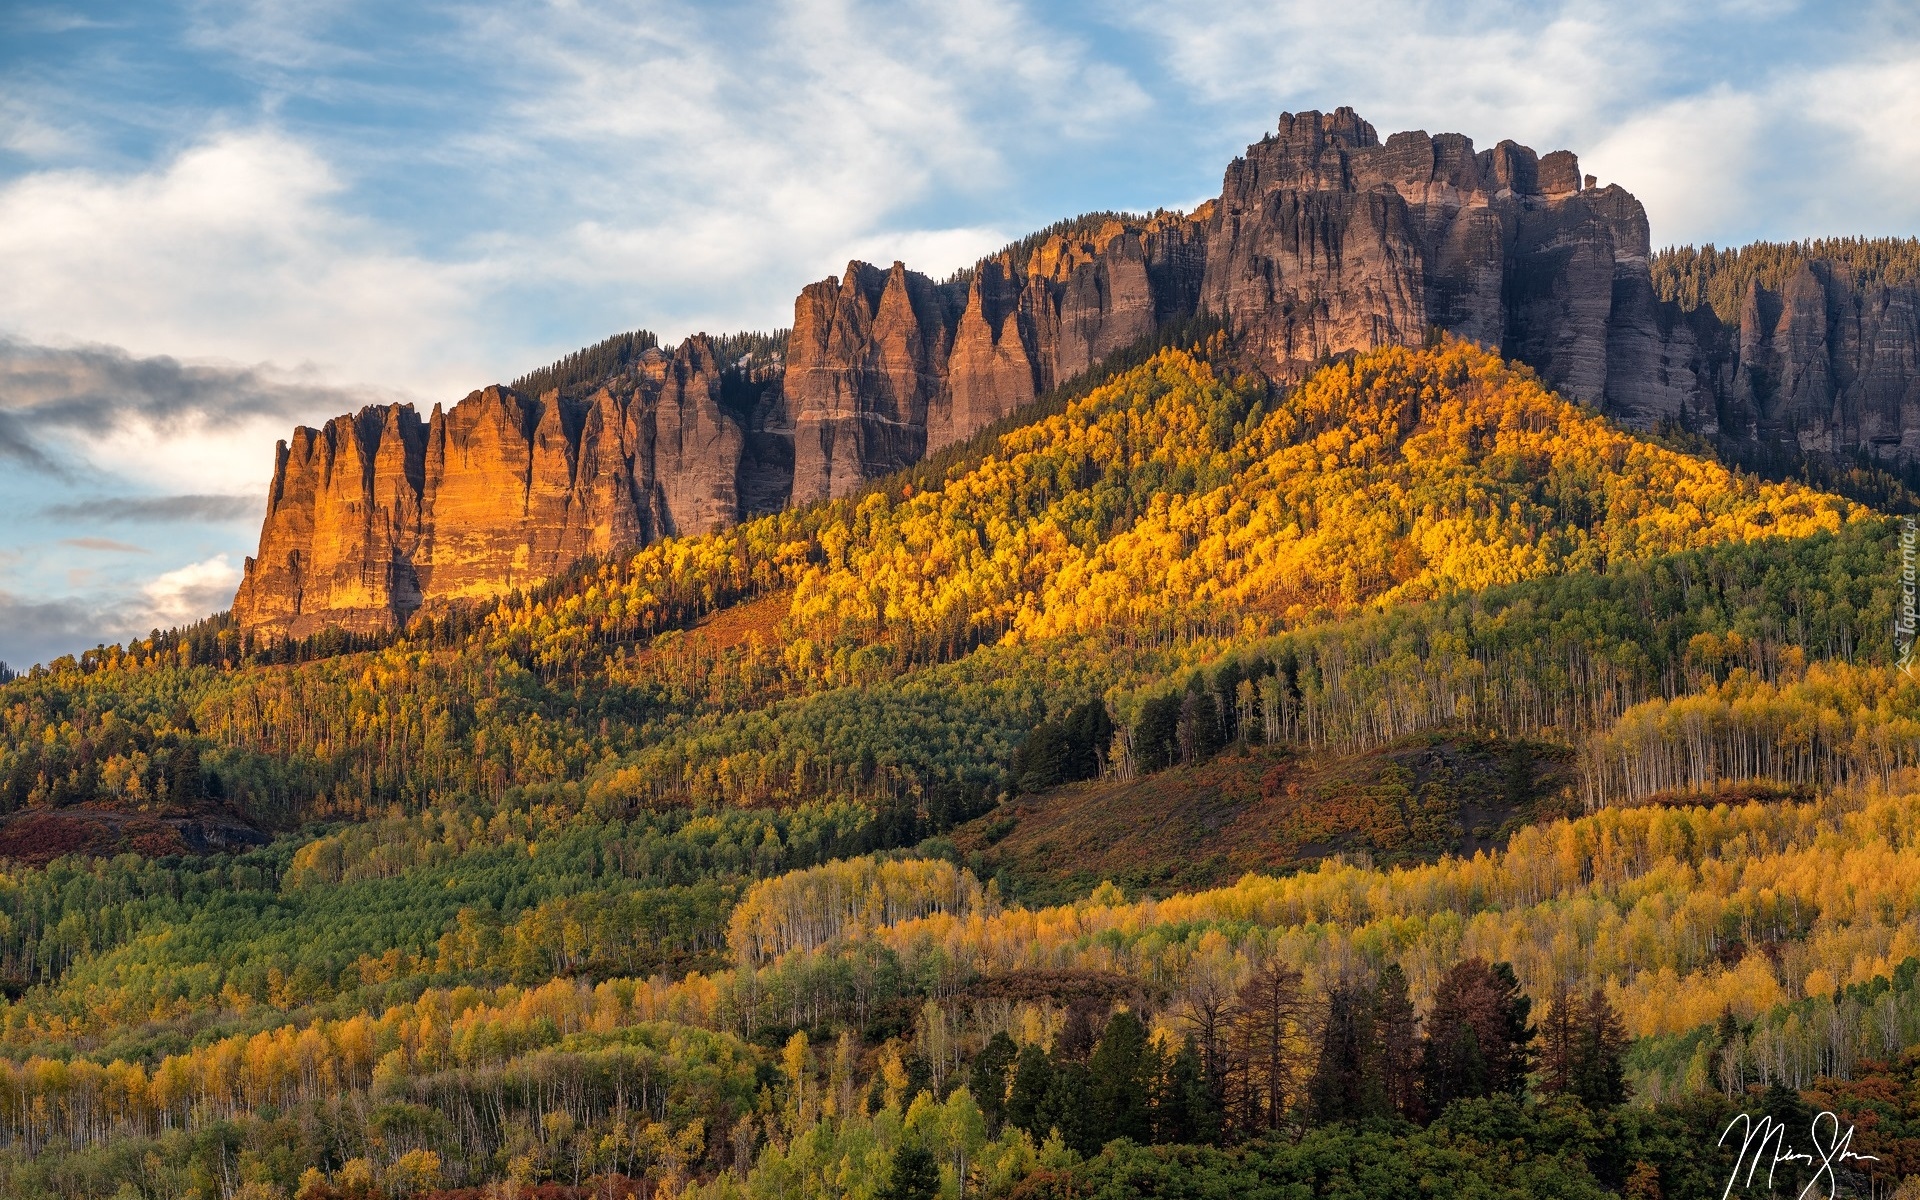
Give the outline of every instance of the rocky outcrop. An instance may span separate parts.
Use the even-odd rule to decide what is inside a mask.
[[[1103,220],[1011,248],[940,284],[895,262],[889,271],[854,261],[840,277],[809,285],[797,299],[781,391],[794,445],[792,504],[838,496],[968,436],[1156,329],[1161,322],[1193,313],[1202,263],[1196,223],[1178,214],[1144,221]]]
[[[1652,282],[1647,214],[1628,191],[1584,177],[1571,151],[1538,154],[1509,140],[1480,151],[1462,134],[1397,133],[1384,141],[1352,109],[1292,114],[1227,168],[1220,197],[1191,214],[1082,218],[1007,248],[946,281],[860,262],[801,291],[785,348],[748,373],[716,361],[707,338],[626,358],[595,393],[530,397],[491,387],[422,422],[408,405],[369,408],[281,444],[258,556],[250,560],[234,609],[247,629],[297,637],[334,624],[357,630],[387,629],[421,607],[489,596],[542,580],[581,559],[852,491],[990,425],[1171,321],[1202,313],[1225,319],[1275,380],[1296,380],[1331,355],[1420,340],[1440,328],[1532,365],[1552,387],[1637,426],[1673,425],[1758,446],[1920,461],[1920,288],[1860,285],[1844,266],[1815,260],[1775,290],[1754,285],[1737,326],[1658,298]]]
[[[1707,328],[1694,342],[1705,386],[1720,399],[1720,432],[1729,439],[1763,445],[1786,443],[1810,453],[1847,457],[1863,450],[1868,456],[1903,465],[1920,461],[1920,287],[1860,285],[1846,266],[1818,261],[1803,264],[1778,292],[1750,285],[1737,330],[1699,319]]]
[[[1603,402],[1611,387],[1609,351],[1617,279],[1647,275],[1648,232],[1639,203],[1618,187],[1587,187],[1572,153],[1559,150],[1544,157],[1509,140],[1481,152],[1462,134],[1398,133],[1381,144],[1373,128],[1349,109],[1284,115],[1278,129],[1230,166],[1207,227],[1202,308],[1229,317],[1276,378],[1297,378],[1325,356],[1393,343],[1413,344],[1435,327],[1486,344],[1534,365],[1555,387],[1587,401]]]
[[[720,405],[720,373],[705,339],[691,339],[670,355],[650,349],[627,372],[582,401],[563,400],[555,391],[535,400],[496,385],[421,420],[411,405],[372,406],[316,429],[301,428],[279,447],[258,554],[250,559],[233,609],[245,629],[299,638],[333,625],[364,633],[390,628],[423,606],[477,599],[540,582],[585,557],[623,550],[669,534],[705,532],[737,520],[742,430]]]
[[[888,272],[854,261],[841,278],[808,285],[797,299],[786,359],[784,395],[793,430],[794,452],[793,497],[804,500],[847,494],[869,478],[915,462],[925,450],[928,409],[940,387],[952,332],[942,291],[930,280],[896,262]]]

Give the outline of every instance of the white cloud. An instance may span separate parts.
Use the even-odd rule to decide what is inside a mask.
[[[242,574],[222,554],[165,573],[147,583],[141,590],[146,602],[145,615],[153,627],[166,628],[197,620],[228,607]]]
[[[1836,175],[1823,180],[1822,199],[1830,202],[1817,233],[1913,233],[1920,222],[1920,43],[1891,44],[1872,59],[1811,72],[1797,88],[1792,112],[1803,114],[1815,130],[1841,138],[1845,156]]]
[[[1542,150],[1573,149],[1587,170],[1632,191],[1646,205],[1657,242],[1713,240],[1725,245],[1762,237],[1911,232],[1920,222],[1920,47],[1914,24],[1897,6],[1860,6],[1828,14],[1781,0],[1724,0],[1719,4],[1653,0],[1626,6],[1598,0],[1463,5],[1409,0],[1356,0],[1334,7],[1311,0],[1223,0],[1196,16],[1170,0],[1150,0],[1130,10],[1136,27],[1164,33],[1164,59],[1173,78],[1202,104],[1228,112],[1354,106],[1385,134],[1407,128],[1467,132],[1482,148],[1509,136]],[[1765,49],[1745,54],[1747,36],[1765,42]]]
[[[13,89],[0,87],[0,149],[35,159],[41,159],[76,152],[84,141],[75,130],[48,116],[44,109]]]
[[[1616,125],[1582,160],[1635,193],[1647,207],[1657,243],[1714,241],[1727,246],[1760,237],[1913,234],[1920,219],[1920,47],[1893,45],[1874,61],[1804,70],[1780,70],[1745,87],[1726,85],[1646,107]]]
[[[0,585],[0,659],[17,669],[91,646],[144,636],[154,629],[165,629],[196,621],[228,607],[241,574],[224,553],[129,584],[98,575],[88,567],[68,570],[68,587],[79,590],[79,594],[62,596],[24,595]]]
[[[1721,87],[1708,94],[1683,98],[1633,115],[1580,153],[1584,169],[1599,176],[1602,183],[1620,183],[1646,205],[1655,244],[1730,240],[1718,231],[1749,226],[1781,198],[1755,186],[1750,166],[1764,147],[1769,117],[1762,102],[1753,95]]]
[[[1322,108],[1351,105],[1386,131],[1410,128],[1467,132],[1491,143],[1506,137],[1554,141],[1608,101],[1646,86],[1647,54],[1624,51],[1671,6],[1647,3],[1628,13],[1616,5],[1595,3],[1458,5],[1366,0],[1330,5],[1311,0],[1224,0],[1197,14],[1176,3],[1155,1],[1135,7],[1136,24],[1163,36],[1167,64],[1178,81],[1211,104],[1234,107],[1262,101],[1278,107]]]
[[[896,260],[937,279],[974,264],[981,258],[996,251],[1030,231],[1024,229],[1012,232],[988,226],[875,234],[851,244],[849,257],[888,266]],[[840,268],[836,265],[828,272],[837,274]]]
[[[306,372],[214,362],[181,362],[166,356],[138,358],[109,346],[47,347],[0,336],[0,457],[67,481],[93,474],[159,492],[247,491],[262,488],[271,473],[271,446],[296,422],[315,423],[366,404],[398,399],[396,394],[376,389],[331,387]]]
[[[445,267],[393,249],[370,224],[346,215],[336,203],[344,187],[331,166],[309,147],[278,131],[263,129],[214,135],[151,171],[123,177],[79,169],[29,173],[0,188],[0,273],[10,284],[0,295],[0,327],[40,341],[108,341],[136,351],[315,364],[336,378],[376,379],[400,386],[453,390],[449,359],[469,374],[478,329],[471,323],[472,287],[485,278],[484,265]]]
[[[729,308],[736,324],[785,323],[796,287],[883,245],[930,246],[948,257],[973,231],[925,232],[902,220],[906,210],[935,196],[982,197],[1008,182],[1008,153],[1018,142],[1119,135],[1124,117],[1149,105],[1148,97],[1122,68],[1097,60],[1077,40],[1043,29],[1015,3],[875,5],[816,0],[767,11],[752,21],[735,21],[702,6],[667,4],[488,10],[470,30],[471,54],[510,44],[531,86],[512,93],[497,122],[465,151],[528,164],[545,185],[549,164],[570,163],[570,177],[552,185],[576,218],[547,239],[514,241],[515,268],[590,286],[623,283],[675,333]]]
[[[363,48],[351,47],[327,36],[328,26],[351,14],[352,0],[201,0],[193,6],[188,38],[196,44],[233,53],[260,67],[288,71],[337,66],[344,60],[361,64],[372,56]]]
[[[0,186],[0,275],[15,283],[0,299],[0,328],[42,342],[107,342],[141,353],[311,365],[324,380],[367,380],[446,400],[614,331],[645,323],[665,334],[787,323],[795,290],[857,255],[905,256],[921,269],[951,270],[972,245],[991,250],[1000,234],[966,221],[967,207],[1014,182],[1009,151],[1117,135],[1152,102],[1130,74],[1012,0],[895,5],[809,0],[745,14],[692,3],[462,7],[432,38],[435,65],[487,83],[458,85],[459,107],[432,115],[439,128],[398,128],[392,142],[307,124],[298,136],[262,117],[290,95],[391,105],[413,82],[390,72],[406,50],[369,43],[354,4],[289,5],[280,0],[216,0],[193,7],[187,45],[229,59],[260,94],[256,113],[217,115],[201,137],[142,171],[38,170]],[[929,223],[913,209],[947,203],[957,220]],[[416,208],[396,220],[380,187]]]

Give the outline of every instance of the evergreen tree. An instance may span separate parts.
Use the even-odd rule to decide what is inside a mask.
[[[1320,1124],[1359,1120],[1382,1113],[1386,1106],[1380,1064],[1373,990],[1350,980],[1334,984],[1328,992],[1315,1071],[1308,1088],[1308,1100],[1313,1121]]]
[[[1067,760],[1068,780],[1097,778],[1104,764],[1104,757],[1115,729],[1103,701],[1095,699],[1084,703],[1069,712],[1064,721],[1068,749]]]
[[[997,1133],[1006,1118],[1010,1074],[1019,1054],[1019,1049],[1006,1032],[1002,1031],[995,1034],[975,1057],[969,1068],[969,1088],[987,1121],[990,1129]]]
[[[1455,1099],[1523,1093],[1537,1033],[1529,1021],[1531,1002],[1521,991],[1510,964],[1472,958],[1455,965],[1443,978],[1436,992],[1422,1044],[1421,1079],[1427,1111],[1436,1115]]]
[[[1181,703],[1179,736],[1182,761],[1192,764],[1201,763],[1213,757],[1224,746],[1220,707],[1212,692],[1196,677],[1195,684],[1185,695]]]
[[[1133,753],[1139,767],[1146,771],[1160,770],[1179,762],[1182,721],[1183,696],[1176,692],[1150,699],[1144,703],[1134,730]]]
[[[936,1200],[940,1191],[940,1178],[937,1164],[931,1152],[917,1143],[907,1143],[895,1154],[892,1172],[879,1193],[880,1200]]]
[[[1420,1119],[1422,1112],[1419,1093],[1419,1029],[1405,974],[1397,962],[1383,969],[1376,985],[1374,1002],[1383,1101],[1389,1110],[1410,1119]]]
[[[1625,1102],[1631,1092],[1624,1073],[1624,1053],[1630,1041],[1618,1016],[1603,992],[1597,989],[1584,997],[1561,986],[1541,1025],[1542,1087],[1550,1093],[1571,1095],[1595,1111],[1616,1107]]]
[[[1069,763],[1071,749],[1067,732],[1062,726],[1050,721],[1042,721],[1031,730],[1016,750],[1013,761],[1013,772],[1020,791],[1039,792],[1071,779]]]
[[[1542,1071],[1541,1087],[1550,1094],[1571,1094],[1574,1090],[1573,1081],[1576,1069],[1576,1045],[1582,1018],[1580,1002],[1563,981],[1556,988],[1540,1025],[1540,1060]]]
[[[906,1072],[907,1082],[905,1100],[908,1104],[922,1092],[930,1090],[933,1082],[932,1064],[922,1055],[916,1052],[906,1055],[902,1064]]]
[[[1221,1113],[1214,1089],[1210,1086],[1202,1056],[1193,1038],[1189,1037],[1167,1065],[1155,1107],[1154,1140],[1161,1143],[1184,1144],[1211,1144],[1219,1141],[1222,1131]]]
[[[1264,963],[1236,995],[1233,1024],[1236,1064],[1240,1077],[1237,1119],[1242,1127],[1278,1129],[1285,1123],[1295,1076],[1294,1040],[1299,1013],[1301,973],[1276,958]]]
[[[1148,1040],[1145,1026],[1133,1012],[1123,1010],[1113,1015],[1086,1067],[1091,1088],[1086,1099],[1091,1124],[1098,1132],[1099,1142],[1124,1137],[1143,1144],[1153,1140],[1152,1103],[1154,1083],[1160,1072],[1159,1058]]]
[[[1235,703],[1240,683],[1247,677],[1247,669],[1236,660],[1223,665],[1215,675],[1212,688],[1220,718],[1223,743],[1229,743],[1246,740],[1248,732],[1240,727]]]
[[[1094,700],[1076,706],[1057,720],[1043,720],[1034,726],[1016,749],[1012,763],[1013,776],[1022,791],[1035,792],[1064,783],[1092,778],[1099,774],[1104,752],[1111,739],[1113,727],[1102,701]]]
[[[1049,1131],[1057,1130],[1068,1147],[1087,1157],[1097,1154],[1108,1138],[1100,1122],[1100,1115],[1091,1100],[1094,1082],[1092,1074],[1085,1062],[1065,1060],[1054,1062],[1050,1084],[1041,1108],[1040,1125],[1036,1140],[1043,1140]]]
[[[1583,1009],[1578,1041],[1578,1052],[1571,1078],[1573,1092],[1591,1109],[1600,1110],[1618,1107],[1630,1099],[1631,1087],[1625,1078],[1624,1057],[1631,1041],[1618,1014],[1601,990],[1596,989],[1588,996]]]
[[[1495,1073],[1494,1084],[1496,1090],[1522,1095],[1535,1058],[1534,1047],[1538,1032],[1531,1022],[1532,1000],[1522,990],[1512,965],[1503,961],[1494,963],[1489,972],[1494,988],[1494,1006],[1499,1018],[1499,1026],[1496,1056],[1492,1061]]]
[[[1005,1110],[1005,1122],[1027,1132],[1037,1143],[1045,1140],[1049,1127],[1042,1123],[1046,1117],[1046,1101],[1052,1085],[1053,1070],[1048,1055],[1037,1045],[1030,1044],[1020,1049]]]

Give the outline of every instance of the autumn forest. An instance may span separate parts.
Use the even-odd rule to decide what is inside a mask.
[[[0,1195],[158,1200],[496,1200],[1233,1196],[1722,1197],[1734,1155],[1715,1141],[1737,1113],[1773,1115],[1799,1139],[1823,1110],[1855,1128],[1851,1160],[1830,1181],[1789,1162],[1773,1192],[1913,1197],[1920,1178],[1920,685],[1898,662],[1902,520],[1879,492],[1833,475],[1745,470],[1682,438],[1636,431],[1558,396],[1532,370],[1453,337],[1328,358],[1297,384],[1271,381],[1226,327],[1179,322],[974,436],[851,494],[604,558],[483,605],[425,611],[393,633],[256,639],[226,616],[32,668],[0,688]],[[1657,264],[1667,296],[1730,312],[1750,279],[1784,277],[1794,253],[1707,252]],[[627,365],[655,341],[634,333],[528,376],[557,389]]]

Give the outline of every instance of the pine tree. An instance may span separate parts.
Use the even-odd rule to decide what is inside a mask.
[[[1374,1003],[1380,1060],[1381,1089],[1386,1108],[1409,1119],[1420,1119],[1422,1112],[1419,1093],[1419,1032],[1417,1018],[1410,998],[1406,976],[1399,964],[1393,962],[1382,971],[1376,987]]]
[[[1037,1143],[1045,1140],[1049,1127],[1044,1124],[1046,1100],[1052,1085],[1053,1068],[1047,1054],[1037,1045],[1030,1044],[1021,1048],[1017,1060],[1005,1112],[1005,1122],[1028,1133]]]
[[[1542,1088],[1550,1094],[1569,1094],[1575,1091],[1574,1079],[1577,1071],[1576,1052],[1579,1031],[1584,1019],[1581,1002],[1562,980],[1555,991],[1540,1026],[1541,1044]]]
[[[1236,996],[1233,1023],[1236,1066],[1241,1074],[1238,1120],[1243,1127],[1277,1129],[1285,1123],[1295,1074],[1294,1038],[1299,1015],[1301,973],[1275,958],[1261,965]]]
[[[1577,1054],[1571,1079],[1573,1092],[1591,1109],[1600,1110],[1618,1107],[1630,1098],[1632,1088],[1625,1078],[1624,1057],[1630,1041],[1620,1017],[1601,990],[1595,989],[1587,998],[1581,1012]]]
[[[1139,1143],[1151,1142],[1153,1133],[1151,1103],[1154,1082],[1161,1070],[1157,1055],[1148,1040],[1146,1028],[1135,1014],[1126,1010],[1114,1013],[1087,1065],[1090,1088],[1086,1101],[1091,1125],[1101,1143],[1114,1138],[1127,1138]]]
[[[997,1133],[1006,1118],[1010,1073],[1018,1057],[1019,1049],[1006,1032],[1002,1031],[995,1034],[975,1057],[969,1068],[969,1088],[993,1132]]]
[[[1532,1046],[1537,1032],[1529,1021],[1531,1002],[1520,990],[1510,963],[1489,964],[1474,957],[1457,964],[1443,978],[1436,992],[1423,1040],[1421,1070],[1423,1098],[1429,1112],[1437,1114],[1454,1099],[1522,1093],[1532,1061]]]
[[[1100,1114],[1090,1100],[1095,1082],[1086,1063],[1070,1060],[1053,1062],[1052,1075],[1037,1124],[1043,1126],[1036,1139],[1042,1139],[1048,1131],[1058,1130],[1064,1143],[1083,1156],[1090,1156],[1099,1152],[1106,1139],[1106,1133],[1100,1122]]]
[[[1210,1144],[1218,1141],[1221,1134],[1221,1114],[1213,1090],[1209,1085],[1203,1060],[1194,1039],[1189,1036],[1167,1064],[1154,1112],[1154,1140],[1160,1143],[1183,1144]]]
[[[1328,991],[1315,1071],[1307,1090],[1312,1119],[1319,1124],[1358,1120],[1380,1114],[1385,1107],[1379,1060],[1373,990],[1350,980],[1334,984]]]
[[[924,1147],[916,1143],[907,1143],[896,1153],[891,1174],[879,1194],[880,1200],[936,1200],[940,1191],[939,1171],[933,1155]]]

